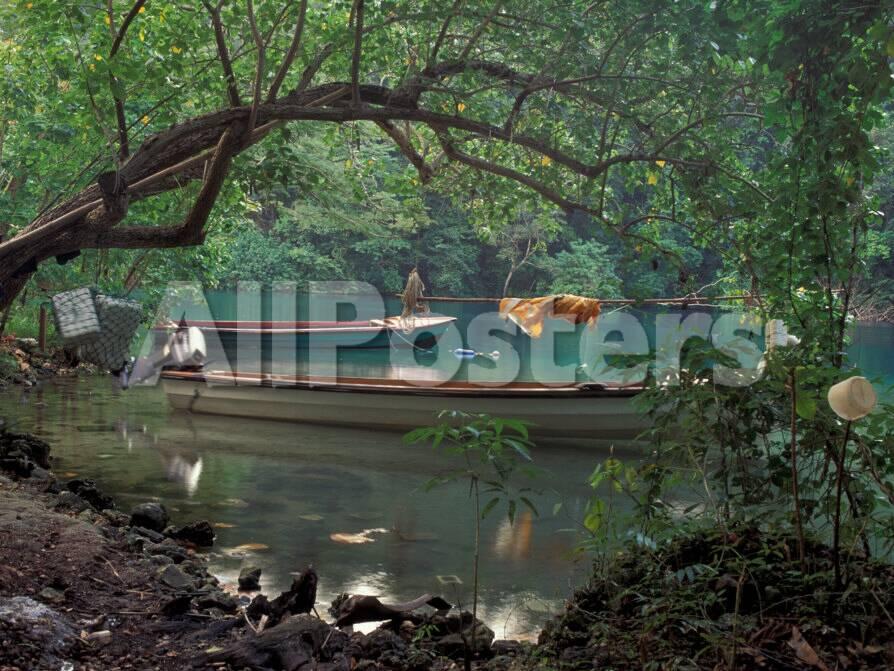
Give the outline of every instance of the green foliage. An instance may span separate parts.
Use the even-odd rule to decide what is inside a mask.
[[[539,513],[529,497],[531,487],[523,487],[514,492],[511,481],[517,470],[528,477],[533,477],[534,471],[525,465],[530,462],[533,443],[529,440],[528,423],[518,420],[492,417],[485,414],[471,414],[454,411],[440,413],[441,423],[430,427],[421,427],[406,434],[403,440],[408,443],[427,443],[453,457],[458,457],[464,467],[441,473],[426,484],[427,489],[450,483],[467,482],[475,513],[474,524],[474,540],[471,645],[463,633],[463,641],[466,649],[465,668],[469,670],[477,641],[475,632],[479,591],[479,563],[481,540],[481,522],[500,502],[505,502],[507,518],[513,525],[519,504],[525,505],[535,516]],[[489,499],[482,505],[482,498]]]
[[[550,259],[549,266],[552,278],[548,293],[567,293],[604,298],[616,298],[622,295],[622,281],[616,274],[615,263],[606,245],[591,240],[571,242],[569,250],[560,252]]]
[[[574,594],[569,606],[543,629],[532,665],[521,668],[556,671],[579,668],[568,653],[569,648],[595,666],[622,670],[695,670],[823,667],[805,660],[836,660],[843,665],[876,669],[890,668],[894,658],[887,644],[894,632],[887,614],[894,605],[889,564],[857,558],[853,559],[854,583],[839,593],[828,587],[832,570],[829,547],[810,542],[806,558],[813,570],[807,574],[800,572],[796,549],[798,539],[766,522],[758,525],[680,533],[673,541],[648,544],[633,538],[613,553],[602,572]]]
[[[505,502],[508,520],[513,523],[519,504],[528,508],[536,515],[538,511],[527,495],[531,490],[527,486],[515,492],[510,485],[516,470],[531,478],[533,471],[522,466],[530,462],[533,443],[529,440],[527,423],[520,420],[497,418],[482,414],[475,415],[459,412],[444,412],[441,416],[445,421],[430,427],[421,427],[405,435],[406,443],[430,443],[435,449],[440,448],[448,455],[460,457],[464,464],[464,468],[448,471],[427,482],[426,489],[459,481],[470,482],[477,498],[479,485],[482,493],[490,496],[483,508],[476,505],[480,519],[484,519],[498,503]]]

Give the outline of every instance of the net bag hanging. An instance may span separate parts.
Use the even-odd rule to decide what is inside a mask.
[[[81,288],[56,294],[51,299],[56,330],[65,346],[76,346],[93,342],[99,337],[101,330],[99,318],[95,304],[93,294],[89,288]]]
[[[100,326],[100,336],[89,342],[81,345],[79,355],[82,360],[98,365],[112,371],[118,371],[126,365],[129,359],[130,344],[142,320],[142,308],[140,304],[131,300],[115,298],[99,294],[93,299]]]

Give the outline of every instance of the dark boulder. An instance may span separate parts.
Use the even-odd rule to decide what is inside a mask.
[[[231,614],[236,612],[239,606],[239,601],[234,597],[222,591],[216,590],[203,595],[196,598],[196,606],[201,610],[207,610],[215,608],[225,613]]]
[[[175,529],[169,533],[171,538],[189,543],[201,547],[210,547],[214,544],[215,536],[213,528],[209,522],[205,520],[200,520]]]
[[[135,535],[145,538],[154,543],[163,543],[166,539],[162,534],[156,531],[140,526],[131,526],[130,531]]]
[[[159,503],[150,502],[137,505],[132,509],[130,522],[131,526],[137,527],[138,526],[160,533],[167,527],[169,519],[168,514],[164,506]]]
[[[465,653],[467,643],[472,645],[478,655],[489,655],[496,633],[479,620],[474,621],[476,626],[472,626],[473,619],[471,613],[464,610],[461,614],[453,612],[446,616],[438,614],[433,615],[429,622],[434,631],[431,637],[423,643],[427,647],[431,647],[437,654],[457,660],[462,659]]]
[[[181,547],[175,544],[163,543],[153,543],[149,541],[142,545],[144,551],[151,556],[164,556],[169,558],[175,563],[183,563],[188,557],[188,553]]]
[[[174,617],[182,615],[190,611],[192,604],[192,595],[189,593],[178,594],[162,604],[159,611],[164,615],[170,617]]]
[[[262,570],[260,568],[251,566],[242,568],[238,577],[238,581],[239,589],[243,591],[252,591],[260,589],[260,578],[262,574]]]
[[[378,659],[383,658],[392,659],[400,657],[406,653],[408,647],[406,642],[398,635],[389,629],[379,628],[368,634],[362,642],[364,656],[370,659]]]
[[[6,470],[20,477],[29,477],[36,466],[46,470],[50,468],[49,458],[50,446],[44,441],[32,435],[12,432],[0,428],[0,469]]]
[[[70,491],[76,494],[86,501],[95,510],[99,512],[105,510],[114,508],[114,500],[109,496],[104,494],[97,488],[96,484],[93,480],[84,478],[77,478],[71,480],[66,483],[66,488]]]
[[[168,565],[160,569],[157,574],[160,581],[164,584],[176,590],[193,590],[196,585],[196,580],[185,573],[175,565]]]
[[[89,504],[83,499],[75,493],[68,491],[64,491],[59,494],[55,507],[58,510],[69,511],[79,513],[90,508]]]

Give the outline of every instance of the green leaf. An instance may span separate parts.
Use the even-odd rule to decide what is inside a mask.
[[[520,499],[531,511],[536,517],[539,517],[539,512],[535,506],[527,497],[521,496]]]
[[[811,420],[815,417],[817,409],[817,404],[815,399],[805,394],[800,394],[796,400],[796,412],[799,417],[806,420]]]
[[[500,501],[500,497],[492,497],[484,507],[481,512],[481,519],[484,519],[493,509]]]

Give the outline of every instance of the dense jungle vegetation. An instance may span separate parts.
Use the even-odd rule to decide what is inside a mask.
[[[0,96],[0,225],[5,240],[30,230],[28,242],[2,246],[4,299],[13,322],[25,327],[48,292],[83,284],[151,296],[169,279],[198,279],[210,286],[228,286],[240,280],[364,280],[387,292],[398,291],[409,268],[418,266],[431,294],[460,296],[573,292],[600,297],[681,296],[708,286],[706,293],[774,292],[772,269],[797,246],[809,264],[814,252],[782,206],[813,203],[859,216],[859,270],[851,306],[868,318],[890,312],[893,180],[888,153],[894,143],[889,96],[890,25],[878,7],[826,2],[747,3],[532,2],[523,9],[500,3],[372,3],[358,25],[353,2],[341,2],[234,3],[136,2],[93,7],[76,3],[8,2],[0,11],[0,57],[5,71]],[[263,117],[265,138],[241,142],[197,238],[171,240],[172,224],[188,215],[210,163],[177,171],[151,187],[129,191],[127,203],[75,216],[53,232],[44,227],[96,195],[95,177],[110,170],[131,184],[216,144],[222,130],[192,136],[193,147],[173,148],[173,141],[214,118],[223,108]],[[345,94],[330,101],[337,114],[304,114],[334,83],[346,83]],[[796,287],[829,282],[809,271]],[[83,250],[81,257],[63,266],[53,262]],[[409,90],[412,101],[393,102]]]

